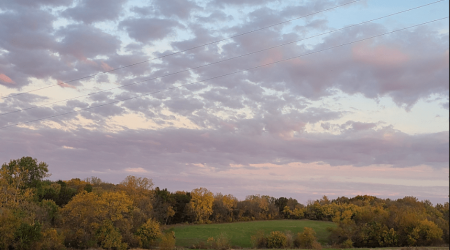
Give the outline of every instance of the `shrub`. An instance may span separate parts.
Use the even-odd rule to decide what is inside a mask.
[[[348,239],[342,243],[341,246],[343,248],[353,248],[353,241],[350,239]]]
[[[251,236],[251,239],[252,247],[255,248],[259,249],[267,247],[267,238],[265,235],[264,231],[258,231],[255,235]]]
[[[322,245],[317,241],[316,241],[312,243],[312,249],[319,250],[323,249],[322,248]]]
[[[139,236],[140,241],[142,247],[149,248],[156,242],[156,240],[162,237],[159,223],[151,219],[149,219],[146,223],[141,226],[137,232],[137,236]]]
[[[285,233],[287,240],[287,246],[291,248],[292,247],[294,246],[294,237],[291,231],[285,231]]]
[[[175,242],[176,244],[175,235],[173,231],[171,232],[165,233],[162,237],[160,242],[159,245],[160,249],[163,250],[171,250],[175,248]]]
[[[317,248],[317,244],[314,243],[318,243],[317,241],[316,232],[311,228],[305,227],[303,231],[303,232],[297,234],[297,236],[295,240],[294,241],[294,246],[297,248],[312,249],[316,249],[314,248],[314,244],[315,244]]]
[[[271,233],[267,238],[267,247],[270,248],[283,248],[287,247],[288,243],[286,235],[284,233],[277,231],[273,231],[275,232],[271,232]]]

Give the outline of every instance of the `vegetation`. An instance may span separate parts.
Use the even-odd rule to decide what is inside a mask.
[[[194,189],[190,192],[178,191],[173,193],[164,189],[154,188],[151,179],[128,176],[119,184],[104,183],[98,178],[94,177],[83,180],[76,178],[66,181],[49,181],[48,165],[30,157],[24,157],[1,165],[0,174],[0,250],[54,249],[75,248],[82,249],[100,247],[105,249],[150,248],[157,246],[162,249],[173,249],[175,245],[197,248],[227,249],[234,246],[266,248],[302,248],[319,249],[326,244],[341,248],[364,247],[372,248],[387,247],[435,246],[449,243],[449,203],[434,205],[427,201],[419,201],[412,196],[397,200],[381,199],[373,196],[341,197],[331,201],[326,197],[304,205],[291,198],[251,195],[240,201],[231,195],[214,194],[205,188]],[[175,225],[173,232],[161,232],[168,224],[200,224],[188,227]]]

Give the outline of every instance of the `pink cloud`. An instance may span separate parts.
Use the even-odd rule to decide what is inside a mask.
[[[395,48],[382,45],[372,45],[367,42],[365,43],[360,43],[353,47],[352,51],[352,55],[355,60],[362,63],[371,64],[379,66],[395,66],[403,64],[409,60],[409,56],[406,54]]]
[[[102,61],[101,66],[104,71],[110,71],[114,69],[106,63],[104,61],[103,63]]]
[[[72,85],[65,83],[59,80],[58,79],[58,83],[57,83],[60,87],[65,88],[69,88],[76,89],[76,87]]]
[[[283,54],[281,50],[279,49],[275,49],[270,51],[268,56],[263,59],[262,62],[263,65],[268,64],[274,63],[283,59]]]
[[[0,81],[4,82],[5,83],[14,84],[15,82],[10,78],[4,74],[0,74]]]

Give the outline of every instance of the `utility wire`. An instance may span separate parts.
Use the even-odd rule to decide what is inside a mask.
[[[407,12],[421,8],[438,3],[445,0],[441,0],[435,2],[419,6],[402,11],[394,13],[381,17],[355,24],[316,35],[298,40],[287,42],[282,44],[259,50],[238,56],[225,59],[211,63],[195,67],[190,68],[176,72],[153,78],[141,81],[128,84],[121,85],[116,87],[98,91],[88,94],[82,95],[75,97],[57,101],[40,105],[33,106],[28,108],[20,109],[4,113],[0,113],[0,116],[21,112],[41,107],[48,106],[54,104],[89,96],[97,94],[103,92],[121,88],[142,83],[154,80],[160,79],[182,73],[188,72],[191,70],[199,69],[205,67],[213,65],[227,61],[236,59],[251,55],[276,48],[296,43],[302,41],[339,31],[371,22],[389,17]]]
[[[155,60],[162,59],[171,56],[186,52],[193,50],[210,45],[219,43],[228,40],[249,34],[270,28],[291,22],[297,20],[312,16],[321,13],[333,10],[342,7],[355,3],[363,1],[364,0],[358,0],[350,2],[330,8],[316,12],[303,16],[298,17],[285,21],[267,26],[246,32],[235,35],[218,40],[184,50],[175,52],[158,57],[153,58],[143,61],[128,65],[101,72],[94,74],[89,75],[79,78],[63,82],[64,83],[69,83],[81,80],[92,78],[100,74],[104,74],[131,67],[145,63]],[[2,98],[5,99],[20,95],[27,93],[35,92],[41,90],[55,87],[61,84],[56,84],[28,91],[10,95]]]
[[[9,127],[17,126],[23,124],[27,124],[36,122],[46,120],[57,117],[80,112],[83,111],[101,107],[117,103],[139,98],[149,95],[158,93],[198,83],[201,83],[220,78],[236,74],[245,71],[249,71],[253,70],[267,66],[272,65],[306,56],[341,47],[357,43],[375,38],[416,27],[450,18],[448,16],[446,17],[437,19],[423,23],[392,31],[362,39],[347,43],[312,52],[273,62],[245,69],[203,80],[195,82],[184,84],[166,89],[148,93],[143,94],[103,104],[80,109],[68,112],[33,120],[28,121],[20,123],[13,124],[0,127],[2,129]]]

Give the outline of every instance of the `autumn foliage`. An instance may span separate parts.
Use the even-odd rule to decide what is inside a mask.
[[[445,245],[449,243],[449,203],[433,205],[428,201],[419,201],[412,196],[397,200],[383,199],[371,196],[359,196],[352,198],[340,197],[332,201],[325,197],[304,205],[291,198],[250,195],[243,200],[239,200],[232,195],[214,194],[205,188],[194,189],[190,192],[181,191],[171,192],[166,189],[154,188],[152,180],[128,175],[120,184],[106,183],[95,177],[83,180],[76,178],[66,181],[51,181],[44,179],[49,176],[48,165],[30,157],[25,157],[3,164],[0,172],[0,250],[14,249],[33,250],[99,247],[106,249],[149,248],[174,249],[176,237],[172,232],[163,232],[164,225],[184,223],[215,223],[279,219],[302,219],[331,221],[337,224],[336,228],[330,229],[329,246],[363,248]],[[284,248],[321,249],[314,231],[306,227],[300,234],[293,235],[288,232],[275,231],[268,234],[257,231],[251,239],[255,248]],[[206,241],[204,247],[219,249],[227,249],[231,247],[227,237],[223,235]]]

